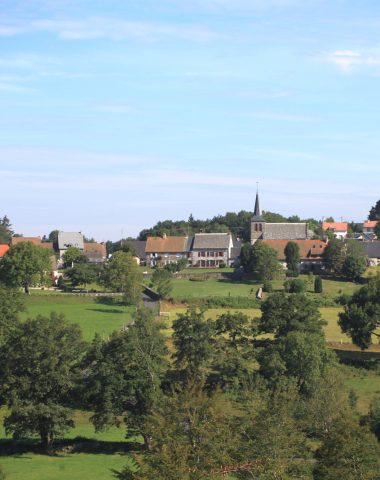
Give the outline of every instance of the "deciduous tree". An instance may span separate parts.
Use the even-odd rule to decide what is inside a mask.
[[[71,411],[64,406],[70,392],[74,387],[78,379],[78,365],[84,349],[80,328],[76,325],[67,323],[62,315],[52,313],[49,318],[40,315],[35,318],[22,323],[8,335],[0,354],[0,393],[9,409],[9,414],[5,420],[6,430],[17,438],[38,434],[46,450],[50,449],[55,437],[73,425],[71,418]]]
[[[49,250],[36,246],[30,242],[21,242],[16,245],[11,247],[5,255],[0,263],[0,280],[10,287],[24,287],[25,293],[29,293],[29,287],[38,284],[42,284],[47,280],[47,276],[52,267]]]
[[[300,260],[300,250],[298,244],[294,242],[290,241],[291,242],[288,242],[284,250],[287,267],[288,271],[294,276],[296,276],[299,274]]]

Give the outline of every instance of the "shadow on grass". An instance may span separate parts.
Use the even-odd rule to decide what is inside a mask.
[[[77,437],[73,439],[58,440],[54,443],[52,452],[48,454],[37,440],[22,440],[0,439],[0,456],[12,456],[26,458],[24,454],[36,454],[54,456],[58,456],[77,453],[98,454],[107,454],[111,455],[119,453],[127,453],[131,451],[141,450],[144,448],[142,444],[138,442],[127,441],[123,442],[100,441],[81,437]]]
[[[88,308],[85,310],[90,311],[92,311],[101,313],[118,314],[122,314],[126,313],[122,310],[116,309],[108,309],[92,308]]]
[[[347,365],[364,368],[368,370],[374,370],[380,367],[380,352],[362,351],[354,351],[338,349],[333,349],[339,359],[340,362]]]
[[[94,302],[98,304],[113,306],[125,306],[125,304],[120,297],[104,296],[94,297]]]

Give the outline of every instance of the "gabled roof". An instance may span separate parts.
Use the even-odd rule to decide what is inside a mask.
[[[320,240],[291,240],[299,246],[301,260],[312,259],[321,259],[323,253],[328,243]],[[262,240],[263,242],[277,251],[278,257],[279,260],[284,261],[285,259],[285,255],[284,251],[287,244],[288,244],[289,240]]]
[[[0,257],[1,259],[4,255],[9,249],[10,248],[8,244],[0,244]]]
[[[147,240],[145,252],[148,253],[183,253],[187,251],[187,245],[188,237],[184,236],[168,236],[164,237],[148,237]]]
[[[342,232],[347,232],[348,228],[348,223],[346,222],[323,222],[322,224],[322,228],[324,231],[328,230]]]
[[[263,235],[264,240],[303,240],[308,238],[308,223],[266,223]]]
[[[232,244],[231,234],[227,233],[201,233],[199,234],[195,234],[194,238],[193,249],[228,249]]]
[[[84,248],[84,244],[83,235],[79,232],[64,232],[60,231],[58,234],[58,249],[61,250],[65,250],[70,247],[75,247],[81,250],[85,249]]]
[[[376,226],[378,222],[377,220],[373,221],[368,220],[368,221],[363,222],[363,228],[375,228],[375,226]]]
[[[41,246],[42,241],[41,238],[42,237],[12,237],[11,242],[12,245],[16,245],[20,243],[26,242],[30,242],[37,246]]]
[[[362,245],[366,255],[370,258],[380,258],[380,241],[373,241],[371,242],[363,242]]]
[[[104,243],[88,242],[90,243],[84,243],[84,252],[86,256],[98,256],[106,258],[106,244]]]
[[[125,244],[130,245],[133,249],[137,257],[141,260],[145,259],[146,256],[145,251],[146,245],[146,241],[136,240],[127,240],[126,239]],[[124,240],[123,243],[124,245]]]

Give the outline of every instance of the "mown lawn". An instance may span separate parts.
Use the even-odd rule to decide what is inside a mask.
[[[62,293],[52,294],[44,294],[32,292],[30,296],[26,297],[26,310],[19,315],[23,319],[34,317],[39,314],[47,316],[53,311],[59,313],[64,313],[68,321],[79,324],[83,332],[83,335],[86,340],[91,340],[94,336],[96,332],[103,337],[109,336],[111,332],[120,328],[131,321],[132,315],[134,308],[121,305],[115,300],[114,304],[109,305],[97,302],[102,301],[101,297],[82,296]]]

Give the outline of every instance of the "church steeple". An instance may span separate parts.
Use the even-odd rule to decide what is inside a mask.
[[[257,240],[265,238],[265,219],[261,214],[259,202],[259,194],[257,188],[255,203],[254,212],[251,221],[251,244],[254,244]]]
[[[265,221],[264,220],[264,218],[261,214],[259,202],[259,195],[258,190],[257,190],[255,202],[254,212],[252,217],[252,221],[261,222]]]

